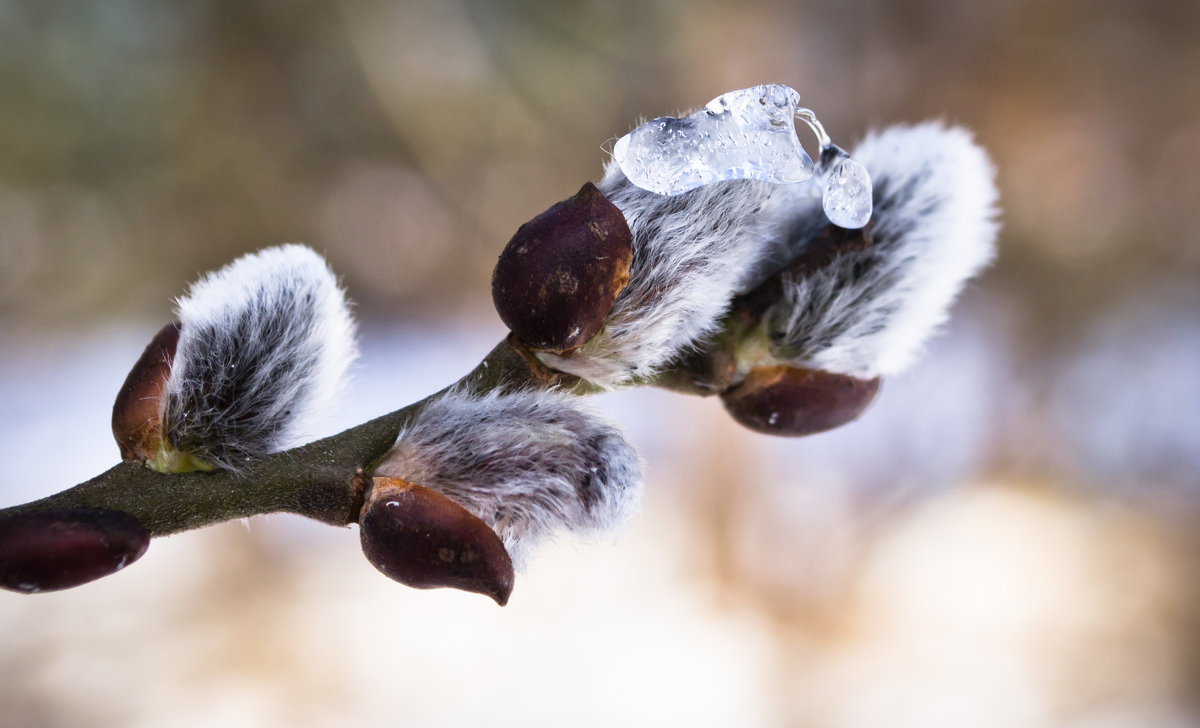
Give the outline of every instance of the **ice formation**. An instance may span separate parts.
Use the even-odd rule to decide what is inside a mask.
[[[678,195],[715,182],[748,179],[780,184],[796,184],[810,179],[819,171],[824,182],[823,206],[830,220],[841,227],[860,228],[869,221],[872,205],[872,186],[866,168],[843,154],[825,154],[836,149],[811,110],[798,107],[800,96],[793,88],[778,84],[766,84],[725,93],[685,118],[661,117],[644,123],[617,141],[612,155],[626,177],[636,186],[661,195]],[[793,119],[800,118],[817,134],[822,160],[831,160],[819,170],[798,140]]]

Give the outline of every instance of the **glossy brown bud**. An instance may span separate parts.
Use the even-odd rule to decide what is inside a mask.
[[[753,368],[742,384],[721,395],[728,412],[742,425],[761,433],[785,436],[801,436],[826,431],[856,419],[874,399],[880,386],[880,378],[865,380],[841,374],[783,366]]]
[[[514,568],[510,557],[501,540],[488,525],[447,497],[430,489],[396,478],[376,477],[360,518],[362,548],[368,560],[385,575],[408,586],[421,589],[448,587],[487,595],[503,607],[509,599],[514,583]]]
[[[120,511],[81,508],[27,512],[0,519],[0,588],[27,593],[59,590],[77,586],[114,573],[140,558],[148,547],[150,535],[135,517]]]
[[[575,350],[599,332],[619,293],[627,285],[633,254],[632,235],[622,212],[589,182],[573,197],[556,204],[520,227],[501,254],[492,278],[493,302],[502,320],[523,343],[532,349],[562,354]]]
[[[113,409],[112,422],[113,432],[123,460],[149,460],[155,457],[163,440],[162,398],[171,369],[180,332],[179,324],[173,322],[166,325],[155,336],[132,368],[116,398]]]

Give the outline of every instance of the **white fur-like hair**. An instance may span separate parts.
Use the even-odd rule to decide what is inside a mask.
[[[994,170],[987,156],[966,130],[932,122],[912,126],[896,126],[868,136],[851,154],[869,169],[874,186],[873,244],[863,250],[843,253],[812,273],[785,282],[784,299],[767,314],[768,330],[778,357],[818,369],[866,378],[897,373],[913,361],[930,334],[945,320],[949,307],[967,281],[992,259],[998,229]],[[819,201],[797,210],[793,224],[792,253],[800,252],[821,213]]]
[[[235,470],[251,460],[288,447],[320,419],[342,385],[345,372],[356,355],[355,326],[342,291],[322,256],[304,246],[290,243],[246,255],[195,282],[175,306],[181,332],[166,390],[164,421],[167,438],[174,447],[209,464]]]
[[[376,469],[375,475],[401,478],[444,494],[491,526],[498,533],[516,564],[521,565],[535,547],[563,530],[598,536],[622,527],[638,509],[643,485],[638,454],[616,427],[581,408],[575,397],[557,392],[538,391],[477,395],[452,390],[428,404],[400,434],[394,447]]]
[[[568,358],[542,352],[537,355],[550,367],[576,375],[607,388],[651,374],[712,332],[749,276],[781,238],[781,226],[792,202],[792,193],[785,187],[761,181],[738,180],[713,183],[673,197],[644,190],[629,182],[615,162],[610,162],[599,188],[624,215],[633,235],[634,254],[628,285],[620,293],[601,332]]]

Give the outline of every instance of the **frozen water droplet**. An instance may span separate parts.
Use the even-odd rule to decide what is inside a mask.
[[[786,184],[804,181],[813,175],[814,163],[799,142],[793,122],[800,96],[788,86],[767,84],[724,94],[686,118],[660,117],[639,126],[616,142],[613,156],[629,180],[639,187],[662,195],[676,195],[719,180],[752,179]]]
[[[851,229],[860,228],[866,225],[872,214],[872,196],[873,190],[868,170],[860,163],[847,157],[837,162],[826,181],[822,198],[823,208],[827,217],[838,226]]]

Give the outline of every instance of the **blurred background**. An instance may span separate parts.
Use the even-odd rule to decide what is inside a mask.
[[[596,398],[644,452],[648,485],[643,510],[619,544],[559,544],[534,562],[503,611],[475,594],[412,591],[384,579],[360,556],[356,528],[334,529],[281,514],[160,539],[134,568],[77,590],[33,597],[0,593],[0,726],[34,726],[821,726],[1179,727],[1200,725],[1200,89],[1200,4],[1187,0],[685,2],[528,0],[59,2],[0,0],[0,497],[8,504],[35,498],[96,474],[118,460],[107,430],[112,399],[126,372],[191,279],[249,250],[295,240],[325,252],[357,303],[364,352],[331,433],[424,396],[468,371],[505,332],[490,306],[489,276],[497,254],[519,224],[598,177],[612,142],[641,118],[681,112],[732,89],[773,81],[795,86],[843,146],[879,126],[939,117],[971,128],[996,161],[1004,211],[998,262],[963,294],[950,323],[912,372],[886,382],[879,400],[856,424],[805,440],[777,440],[738,429],[715,402],[639,390]]]

